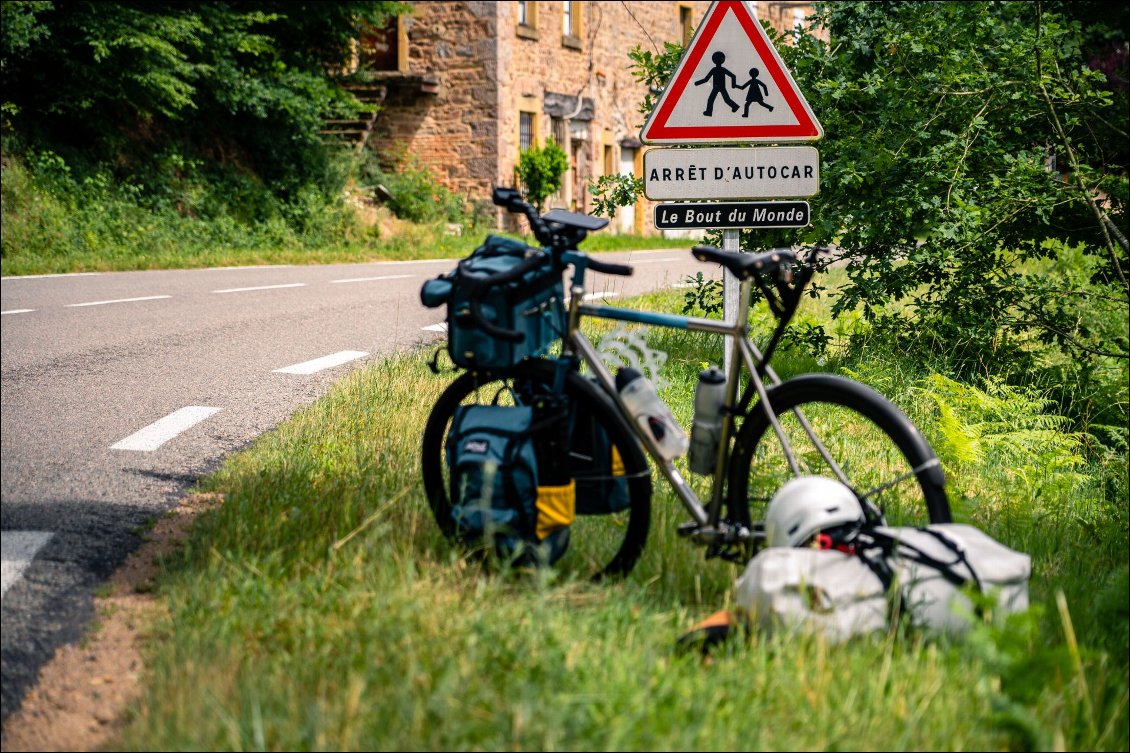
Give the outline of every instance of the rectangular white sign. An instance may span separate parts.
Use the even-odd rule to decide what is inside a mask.
[[[819,150],[810,146],[790,146],[786,147],[761,147],[653,148],[644,153],[644,193],[651,200],[724,200],[809,197],[819,193]]]
[[[654,208],[654,225],[660,229],[699,228],[798,228],[807,226],[810,221],[810,204],[806,201],[775,201],[771,202],[716,202],[670,203],[657,204]]]

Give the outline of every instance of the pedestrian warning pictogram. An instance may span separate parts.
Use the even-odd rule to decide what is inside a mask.
[[[823,130],[773,45],[746,3],[740,0],[717,0],[710,7],[641,133],[642,141],[649,144],[685,143],[814,141],[822,137]]]

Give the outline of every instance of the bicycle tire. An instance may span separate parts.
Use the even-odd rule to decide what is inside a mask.
[[[918,525],[953,521],[946,493],[944,474],[932,448],[909,418],[884,396],[862,383],[831,374],[808,374],[793,378],[767,390],[766,398],[791,442],[802,472],[832,477],[836,475],[805,436],[793,409],[800,408],[825,446],[847,475],[849,486],[861,497],[866,496],[881,511],[888,525]],[[771,424],[760,402],[752,408],[736,436],[730,460],[727,498],[729,515],[737,523],[750,527],[755,517],[763,517],[763,507],[757,516],[750,514],[760,504],[767,504],[772,495],[792,474]],[[881,486],[901,479],[887,490]]]
[[[578,572],[593,579],[628,574],[640,558],[649,529],[652,487],[649,467],[641,445],[608,396],[598,386],[571,370],[565,379],[564,394],[572,406],[583,405],[606,432],[619,453],[624,466],[629,500],[625,510],[604,515],[578,515],[571,528],[568,550],[556,565],[560,570]],[[449,540],[460,543],[453,518],[444,451],[448,428],[456,407],[469,402],[494,402],[500,394],[512,397],[527,382],[547,388],[554,383],[556,364],[543,360],[529,360],[503,372],[483,373],[467,372],[456,379],[439,397],[426,423],[421,443],[423,480],[429,506],[440,529]]]

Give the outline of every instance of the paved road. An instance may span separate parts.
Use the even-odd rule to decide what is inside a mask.
[[[60,645],[78,640],[92,616],[92,593],[140,542],[134,531],[173,504],[197,479],[215,469],[222,459],[324,392],[335,380],[364,361],[444,337],[433,326],[442,321],[441,310],[424,310],[417,297],[421,282],[454,266],[443,260],[311,267],[267,267],[6,278],[0,281],[2,346],[2,411],[0,417],[0,521],[3,534],[3,584],[0,632],[3,721],[18,707],[41,666]],[[589,289],[610,296],[633,294],[678,283],[697,270],[717,277],[717,267],[697,264],[686,250],[602,254],[603,259],[633,263],[637,274],[631,278],[596,277]]]

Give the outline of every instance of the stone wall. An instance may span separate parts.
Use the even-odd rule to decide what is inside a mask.
[[[759,18],[767,22],[776,29],[783,32],[791,30],[795,27],[798,15],[805,17],[813,13],[812,2],[759,2],[757,12]]]
[[[571,39],[563,34],[563,2],[537,2],[536,27],[532,30],[517,27],[517,3],[500,3],[499,24],[500,41],[499,54],[500,113],[499,126],[499,180],[512,181],[519,154],[519,112],[534,111],[538,118],[536,132],[541,140],[551,134],[551,119],[544,106],[547,93],[592,99],[591,120],[573,120],[572,166],[566,187],[553,202],[581,212],[593,209],[587,185],[592,178],[610,172],[620,172],[625,153],[639,175],[643,153],[638,138],[644,117],[638,110],[647,90],[631,75],[628,52],[637,46],[653,51],[662,50],[664,41],[681,41],[680,8],[688,8],[696,25],[710,4],[703,2],[587,2],[571,4],[581,20],[579,35]],[[615,221],[613,230],[644,232],[652,231],[650,220],[645,222],[646,201],[629,211]]]
[[[499,102],[497,72],[498,43],[497,24],[499,2],[414,2],[412,14],[403,18],[408,44],[408,71],[384,78],[390,92],[369,145],[390,161],[408,153],[431,167],[444,185],[473,199],[489,199],[489,188],[497,172]],[[428,80],[437,84],[429,88]]]

